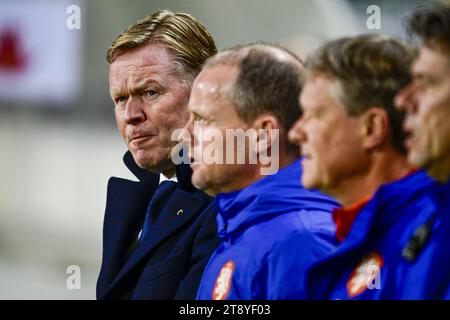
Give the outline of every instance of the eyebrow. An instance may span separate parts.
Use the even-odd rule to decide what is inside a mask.
[[[123,94],[121,90],[117,90],[116,88],[111,88],[110,93],[110,97],[114,100],[119,97],[122,96],[123,96]]]
[[[413,80],[424,80],[428,81],[436,79],[436,76],[427,72],[427,70],[413,70],[412,74]]]
[[[141,92],[145,90],[150,84],[155,84],[160,87],[161,87],[161,85],[158,81],[153,78],[146,78],[133,83],[132,92]],[[120,88],[114,87],[116,88],[112,88],[111,93],[113,95],[120,95],[123,91],[121,86]],[[128,83],[127,85],[127,92],[128,90]]]
[[[161,85],[159,82],[152,78],[146,78],[136,83],[136,87],[135,85],[132,89],[132,92],[140,92],[145,91],[146,88],[151,84],[155,84],[159,87],[161,87]]]
[[[189,110],[193,115],[193,116],[197,118],[201,118],[205,119],[207,118],[203,115],[202,115],[196,111]]]
[[[197,112],[198,111],[189,110],[194,116],[195,117],[200,118],[206,120],[210,122],[215,121],[215,117],[211,116],[212,115],[207,115]]]

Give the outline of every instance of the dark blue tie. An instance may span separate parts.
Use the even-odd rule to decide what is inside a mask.
[[[150,231],[150,227],[152,223],[154,223],[159,214],[169,198],[174,189],[176,188],[177,184],[176,182],[167,180],[160,183],[149,203],[146,213],[140,238],[141,243],[148,235]]]

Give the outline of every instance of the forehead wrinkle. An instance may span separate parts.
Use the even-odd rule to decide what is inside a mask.
[[[141,89],[146,87],[151,82],[159,83],[161,79],[160,80],[163,67],[159,66],[151,66],[139,67],[134,64],[130,64],[123,67],[116,71],[119,76],[114,78],[115,79],[111,85],[112,91],[122,91],[125,87],[128,91]],[[118,84],[118,86],[114,86],[114,84]],[[131,73],[130,68],[132,68]],[[130,73],[130,75],[126,74]]]

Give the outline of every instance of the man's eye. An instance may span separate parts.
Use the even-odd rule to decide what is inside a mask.
[[[206,124],[206,119],[202,117],[198,116],[195,116],[194,119],[194,121],[200,123],[198,124],[202,125]]]
[[[115,102],[118,103],[126,102],[128,98],[125,96],[120,96],[116,98],[115,97]]]
[[[149,96],[150,97],[155,97],[159,95],[159,92],[155,90],[147,90],[146,92],[145,90],[145,95]]]

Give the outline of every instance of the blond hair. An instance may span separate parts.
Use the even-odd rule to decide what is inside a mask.
[[[404,114],[396,110],[394,106],[394,98],[401,88],[411,81],[411,75],[410,68],[416,54],[415,50],[405,43],[387,36],[370,34],[353,37],[337,39],[326,43],[314,52],[306,61],[305,78],[313,77],[318,74],[323,74],[338,81],[340,85],[340,97],[350,116],[359,116],[372,107],[381,107],[387,112],[391,126],[392,143],[400,151],[404,151],[403,139],[404,135],[402,128]]]
[[[196,76],[200,71],[205,60],[217,52],[216,46],[214,40],[203,24],[194,17],[185,13],[174,13],[168,10],[160,10],[138,21],[123,32],[119,34],[107,51],[106,60],[111,64],[119,56],[125,53],[144,46],[148,44],[160,44],[166,47],[173,56],[174,64],[176,70],[181,77],[191,85]]]

